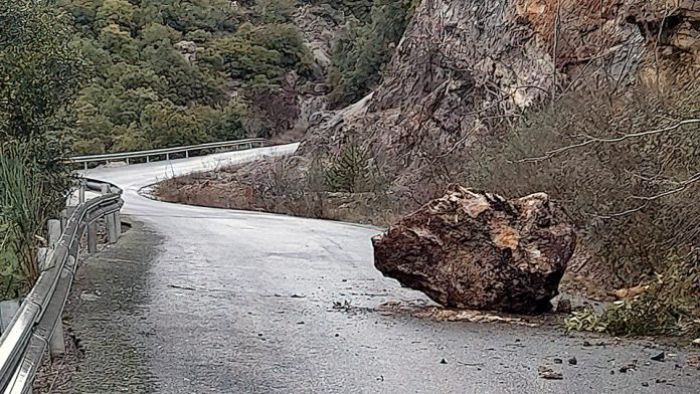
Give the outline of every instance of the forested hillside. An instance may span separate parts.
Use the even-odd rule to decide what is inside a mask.
[[[64,114],[62,121],[67,127],[62,133],[71,141],[75,151],[90,153],[148,148],[221,139],[235,139],[250,133],[266,133],[272,125],[265,121],[264,113],[254,114],[255,100],[265,100],[279,93],[284,75],[292,70],[305,78],[313,78],[312,61],[298,29],[290,23],[294,6],[292,2],[268,0],[246,5],[224,0],[177,1],[75,0],[62,0],[57,3],[68,15],[75,29],[71,45],[77,48],[90,68],[92,78],[81,90],[75,102]]]
[[[115,152],[256,136],[269,137],[293,128],[304,117],[329,105],[337,107],[355,101],[371,91],[381,80],[381,72],[406,26],[412,6],[412,1],[318,1],[272,0],[240,1],[218,0],[166,1],[144,0],[59,0],[57,4],[73,32],[69,44],[86,67],[86,83],[80,84],[79,96],[58,115],[56,127],[62,139],[77,153]]]

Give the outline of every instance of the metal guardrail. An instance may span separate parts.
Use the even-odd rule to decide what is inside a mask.
[[[76,269],[81,239],[87,233],[88,253],[94,253],[97,249],[97,220],[104,218],[110,243],[115,243],[119,236],[121,224],[120,211],[123,204],[121,189],[112,184],[100,181],[81,178],[79,190],[79,205],[73,208],[69,217],[64,221],[54,220],[49,222],[49,249],[44,255],[43,270],[34,286],[24,300],[0,338],[0,390],[7,394],[31,393],[34,379],[47,348],[51,354],[64,352],[62,317],[63,310],[71,288]],[[125,159],[128,165],[131,158],[145,158],[148,163],[153,156],[164,156],[168,161],[171,154],[184,153],[187,158],[192,151],[223,148],[250,149],[257,146],[262,147],[267,143],[264,139],[257,138],[134,152],[74,157],[67,159],[67,163],[82,163],[87,170],[90,164]],[[100,192],[100,197],[85,201],[85,190]]]
[[[156,156],[165,156],[166,160],[170,160],[170,154],[185,153],[185,157],[188,158],[190,152],[209,149],[232,148],[242,149],[250,149],[254,147],[264,147],[267,140],[260,138],[249,139],[208,143],[195,145],[133,152],[72,157],[67,160],[70,163],[80,163],[84,164],[84,169],[88,169],[90,163],[108,162],[119,160],[125,160],[127,164],[130,164],[130,159],[139,158],[145,158],[148,163],[151,157]]]
[[[80,183],[80,204],[72,209],[70,216],[62,224],[60,220],[50,224],[48,228],[63,229],[53,234],[49,233],[49,248],[44,263],[44,268],[33,288],[23,301],[14,317],[0,339],[0,389],[5,393],[31,393],[34,378],[47,348],[53,352],[55,347],[63,348],[62,313],[70,290],[77,265],[78,254],[82,237],[87,231],[89,252],[95,252],[97,240],[96,221],[105,217],[110,241],[116,243],[121,225],[119,213],[123,203],[121,197],[122,191],[114,185],[103,182],[83,179]],[[84,200],[84,189],[101,192],[101,196],[87,201]]]

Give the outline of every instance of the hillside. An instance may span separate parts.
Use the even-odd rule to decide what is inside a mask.
[[[330,45],[340,29],[350,20],[358,29],[366,25],[342,4],[310,4],[293,0],[276,1],[266,0],[232,2],[227,0],[172,1],[82,0],[62,0],[57,3],[73,33],[69,44],[85,67],[84,81],[77,97],[55,121],[61,137],[78,153],[95,153],[134,150],[255,136],[270,137],[292,129],[315,112],[324,108],[330,71],[335,61]]]

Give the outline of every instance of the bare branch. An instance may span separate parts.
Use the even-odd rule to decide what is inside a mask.
[[[558,0],[557,3],[556,15],[554,31],[554,37],[552,59],[552,84],[550,102],[553,107],[556,99],[557,87],[557,70],[558,72],[557,63],[558,50],[560,31],[561,33],[561,0]]]
[[[695,182],[700,182],[700,173],[699,173],[682,182],[678,183],[680,186],[674,189],[652,196],[632,196],[631,198],[639,200],[650,201],[656,200],[673,194],[681,192],[685,190]]]
[[[587,215],[602,219],[611,219],[626,216],[633,213],[640,211],[646,207],[650,204],[647,202],[642,205],[625,211],[614,213],[604,214],[586,213]]]
[[[589,145],[598,143],[602,144],[617,143],[630,139],[660,134],[675,131],[684,126],[692,124],[700,124],[700,119],[687,119],[667,127],[635,133],[627,134],[614,138],[600,138],[589,136],[587,136],[588,139],[580,143],[570,145],[547,152],[542,156],[522,159],[514,162],[517,163],[526,163],[542,161],[552,158],[557,155],[568,151],[584,147]]]
[[[693,184],[700,181],[700,172],[682,182],[676,183],[682,186],[653,196],[632,196],[629,198],[646,201],[641,205],[621,212],[605,214],[586,213],[587,215],[602,219],[610,219],[617,218],[629,215],[633,213],[638,212],[647,207],[650,203],[652,201],[677,193],[679,193],[685,190]]]

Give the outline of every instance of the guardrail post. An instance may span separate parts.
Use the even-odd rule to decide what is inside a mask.
[[[118,239],[117,218],[115,213],[110,213],[112,214],[105,215],[105,223],[108,234],[108,239],[110,244],[116,243]],[[103,195],[111,192],[110,186],[102,184],[101,188],[101,192]]]
[[[19,309],[20,305],[20,299],[13,299],[0,302],[0,332],[4,332],[8,327],[10,323]]]
[[[106,225],[108,233],[108,239],[110,244],[115,244],[117,241],[118,235],[117,235],[115,214],[113,213],[105,216]]]
[[[187,150],[185,150],[185,157],[188,158],[189,158],[189,151]]]
[[[53,356],[64,354],[66,350],[64,338],[63,321],[60,313],[55,324],[51,335],[48,342],[50,355]],[[69,256],[65,266],[71,267],[75,262],[75,257]],[[61,275],[65,275],[62,272]]]
[[[83,179],[81,179],[79,183],[79,203],[81,204],[85,202],[86,200],[86,181]]]
[[[170,160],[170,156],[169,153],[166,153],[166,161],[169,161]]]
[[[62,232],[66,227],[67,222],[68,218],[68,211],[65,209],[60,212],[61,231]]]
[[[52,219],[48,221],[48,244],[49,248],[55,248],[60,239],[62,230],[61,229],[61,220]]]
[[[65,346],[63,324],[62,318],[60,316],[56,323],[49,341],[49,348],[51,356],[57,356],[55,355],[65,354]]]
[[[87,235],[88,253],[93,254],[97,252],[97,224],[94,222],[92,222],[87,225]]]
[[[120,211],[118,211],[114,213],[115,221],[115,229],[117,237],[118,239],[121,235],[121,216]]]
[[[39,268],[42,271],[46,269],[46,261],[48,254],[48,248],[44,247],[40,247],[37,251],[37,260]]]
[[[146,157],[146,163],[150,163],[150,158],[147,154]]]

